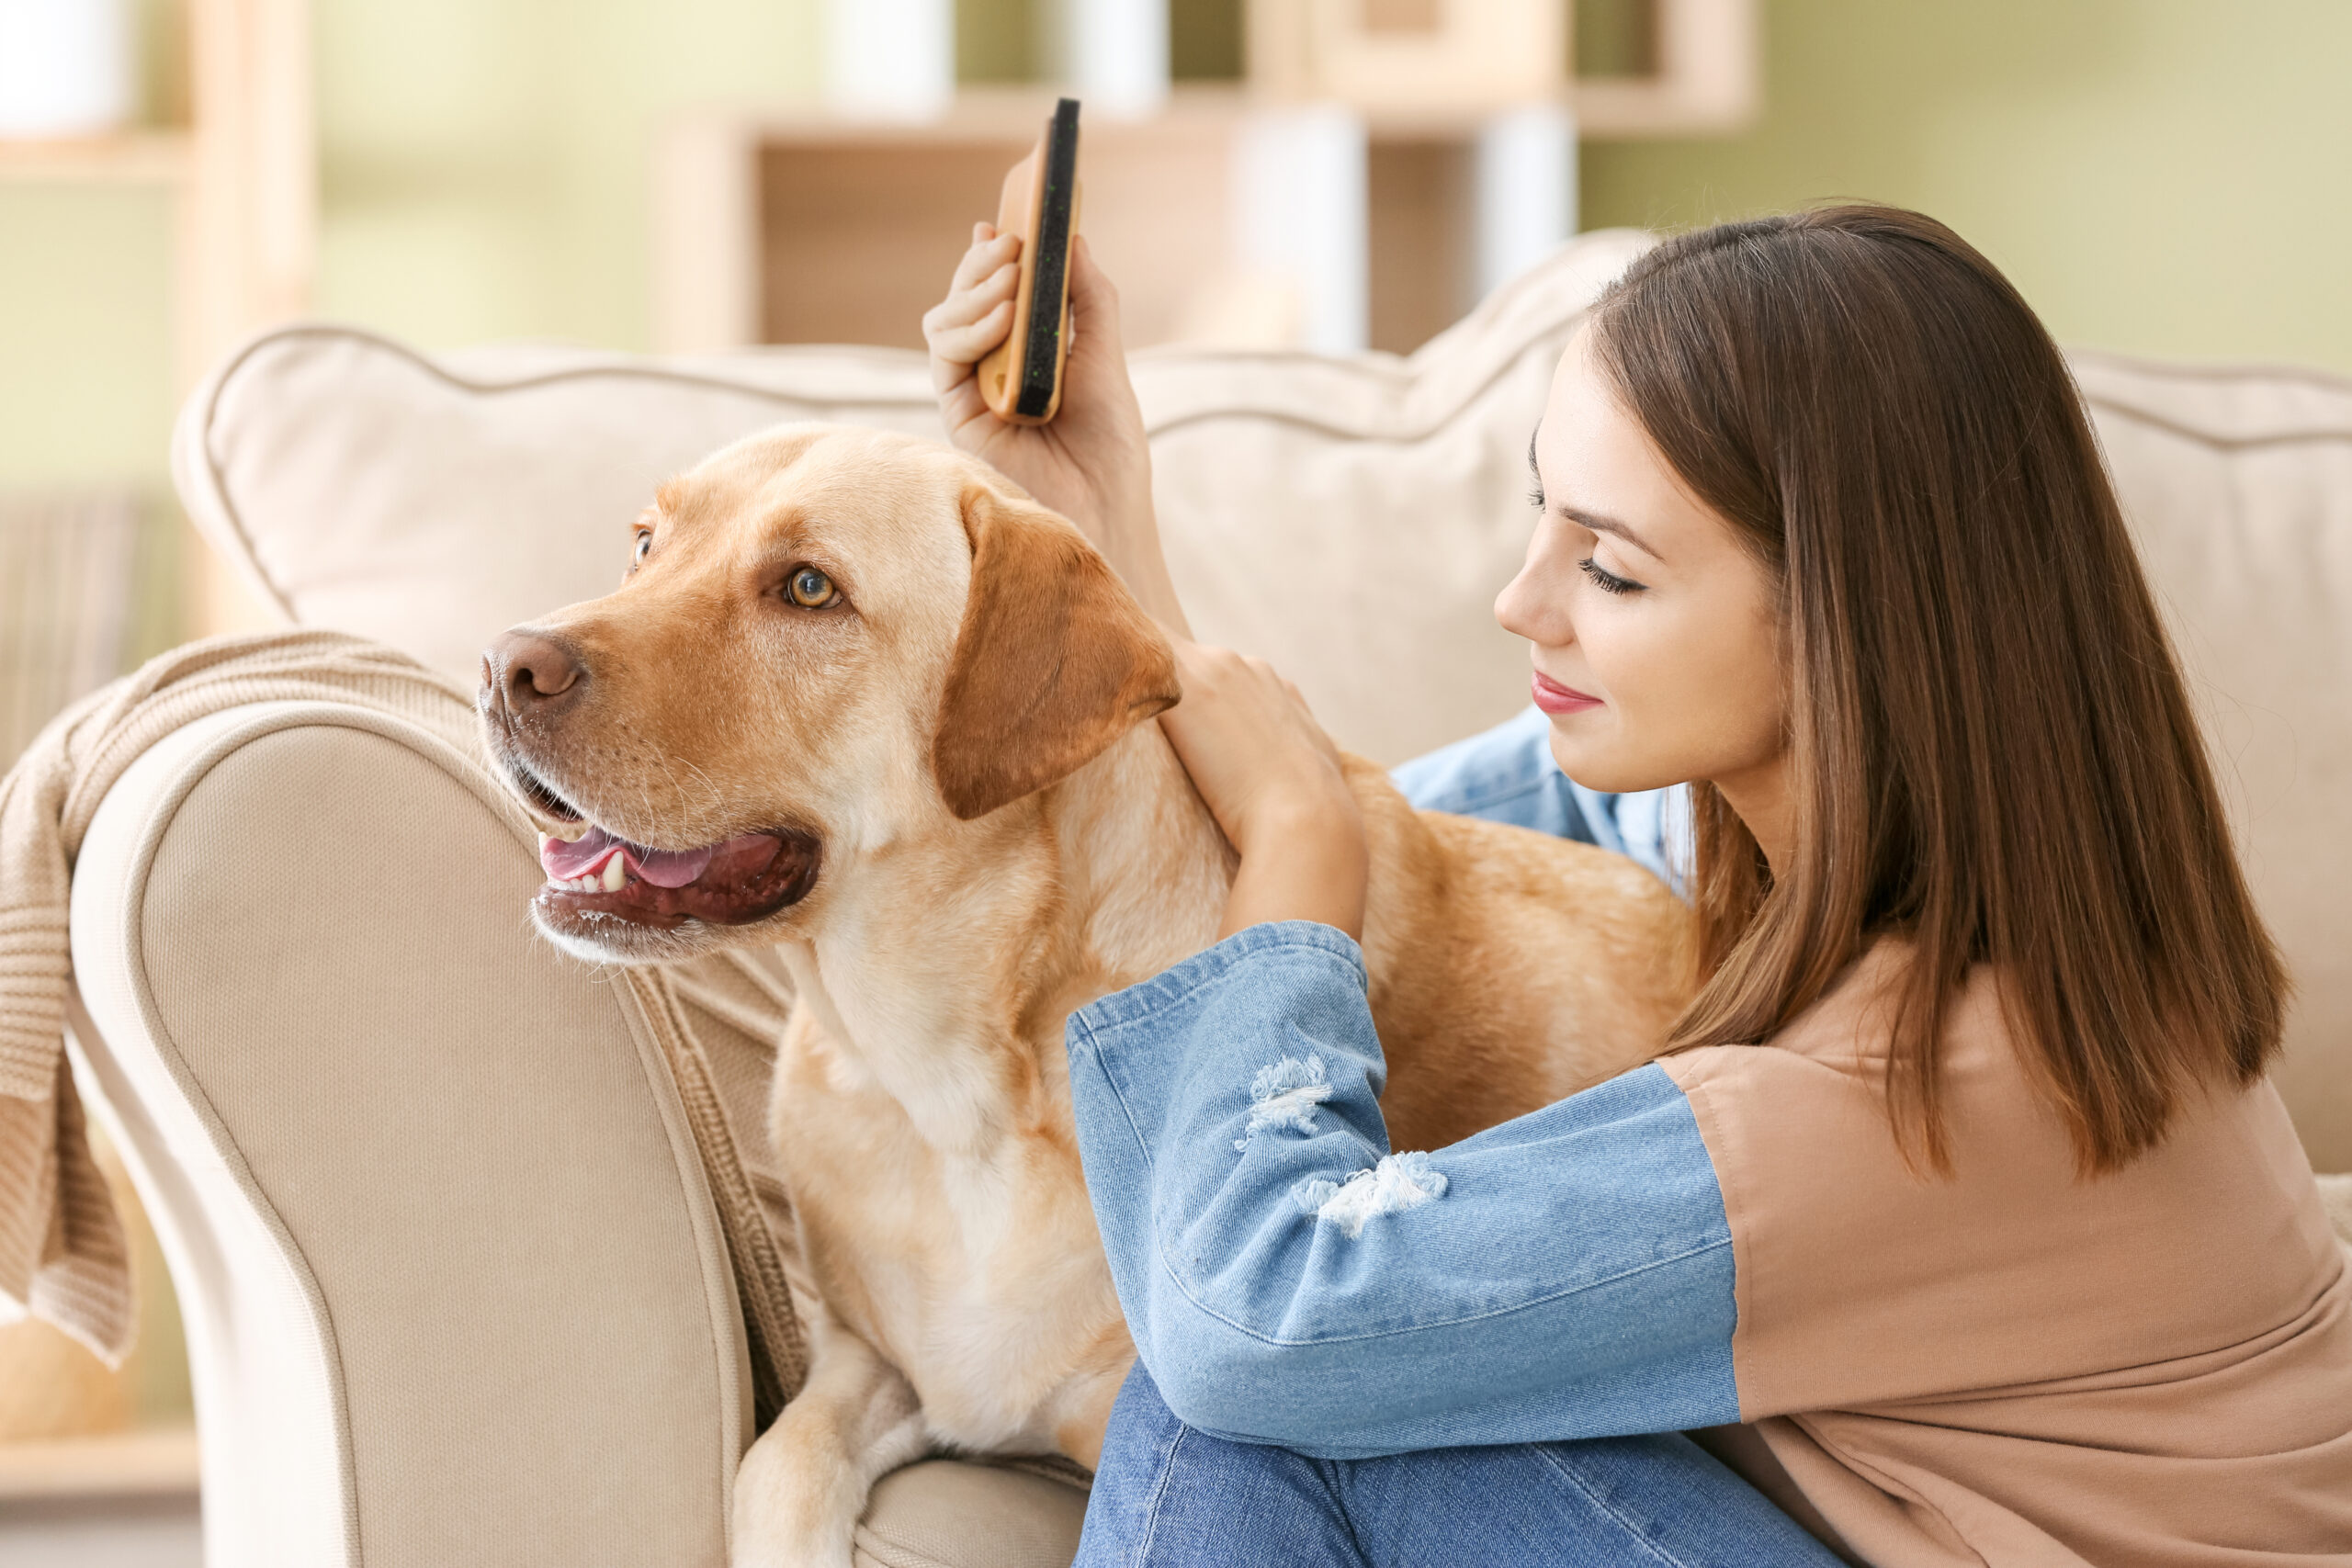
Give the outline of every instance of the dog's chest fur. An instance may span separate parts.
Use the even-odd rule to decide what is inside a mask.
[[[978,1147],[943,1149],[927,1139],[899,1100],[873,1083],[826,1038],[810,1006],[797,1009],[780,1054],[774,1126],[800,1223],[806,1262],[833,1316],[899,1370],[916,1391],[935,1439],[975,1451],[1047,1452],[1059,1447],[1053,1416],[1062,1386],[1097,1368],[1109,1340],[1124,1366],[1127,1338],[1094,1229],[1069,1121],[1066,1088],[1048,1096],[1057,1112],[1029,1125],[1000,1128]]]
[[[1147,726],[1050,795],[1029,832],[989,849],[987,867],[951,878],[967,892],[952,915],[916,887],[891,891],[876,906],[931,908],[921,953],[887,952],[866,939],[786,950],[801,997],[779,1051],[770,1126],[800,1223],[805,1258],[831,1314],[908,1378],[937,1441],[978,1451],[1067,1451],[1069,1422],[1092,1406],[1096,1386],[1121,1377],[1133,1353],[1095,1229],[1074,1134],[1062,1033],[1067,1013],[1207,943],[1227,880],[1221,842],[1154,728]]]

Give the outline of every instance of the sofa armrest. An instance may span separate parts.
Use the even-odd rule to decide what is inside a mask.
[[[106,798],[81,851],[71,908],[78,1063],[149,1206],[184,1301],[202,1445],[207,1561],[220,1568],[723,1563],[730,1488],[751,1423],[745,1338],[723,1242],[684,1113],[629,990],[557,953],[532,931],[526,905],[539,880],[529,831],[469,759],[397,718],[323,705],[265,703],[190,724],[133,764]]]

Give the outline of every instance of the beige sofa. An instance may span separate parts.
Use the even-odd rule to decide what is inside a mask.
[[[722,1562],[732,1468],[784,1371],[774,1323],[746,1332],[744,1243],[730,1245],[662,1031],[690,1031],[788,1273],[789,1209],[760,1154],[763,1044],[788,998],[777,969],[755,957],[682,975],[666,1025],[636,987],[560,957],[533,937],[523,911],[539,876],[528,836],[470,758],[393,720],[326,706],[275,704],[217,715],[148,753],[107,798],[79,863],[72,912],[80,1058],[151,1206],[186,1300],[205,1459],[206,1533],[214,1568]],[[492,633],[537,611],[606,591],[625,563],[628,525],[660,479],[734,435],[783,419],[828,418],[935,431],[922,365],[900,352],[808,349],[687,363],[514,345],[429,359],[359,332],[304,326],[249,344],[189,402],[175,454],[183,497],[207,536],[288,618],[376,637],[463,674]],[[1524,446],[1557,352],[1593,292],[1643,242],[1613,232],[1584,238],[1408,360],[1175,352],[1137,361],[1173,569],[1203,635],[1264,651],[1296,678],[1344,743],[1393,761],[1505,717],[1522,702],[1524,656],[1487,614],[1524,541]],[[2316,374],[2165,368],[2084,355],[2075,363],[2203,700],[2256,883],[2301,985],[2282,1083],[2318,1167],[2352,1168],[2352,386]],[[1083,1494],[1052,1473],[934,1461],[886,1481],[858,1540],[863,1562],[892,1565],[1067,1562]]]

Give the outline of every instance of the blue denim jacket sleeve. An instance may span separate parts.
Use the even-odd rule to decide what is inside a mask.
[[[1121,1303],[1147,1368],[1178,1416],[1214,1434],[1341,1459],[1430,1448],[1674,1430],[1738,1419],[1733,1368],[1734,1260],[1723,1198],[1690,1106],[1662,1069],[1650,1065],[1443,1149],[1392,1154],[1377,1099],[1385,1076],[1358,945],[1329,926],[1291,921],[1253,927],[1154,977],[1074,1013],[1067,1032],[1077,1128],[1090,1192]]]
[[[1566,777],[1550,753],[1550,719],[1532,706],[1504,724],[1400,765],[1391,773],[1394,781],[1415,807],[1508,823],[1627,854],[1681,892],[1690,837],[1687,792],[1679,787],[1619,794],[1592,791]]]

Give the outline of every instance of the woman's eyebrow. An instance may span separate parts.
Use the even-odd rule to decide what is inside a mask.
[[[1620,520],[1560,503],[1552,508],[1557,514],[1595,533],[1611,535],[1619,537],[1655,558],[1663,559],[1635,531]],[[1536,437],[1540,433],[1540,423],[1531,434],[1528,457],[1531,473],[1534,474],[1539,495],[1542,491],[1542,479],[1536,458]]]
[[[1637,532],[1623,522],[1608,515],[1591,513],[1563,503],[1553,508],[1557,514],[1597,534],[1610,535],[1620,538],[1654,558],[1661,558],[1656,549],[1649,546]]]

